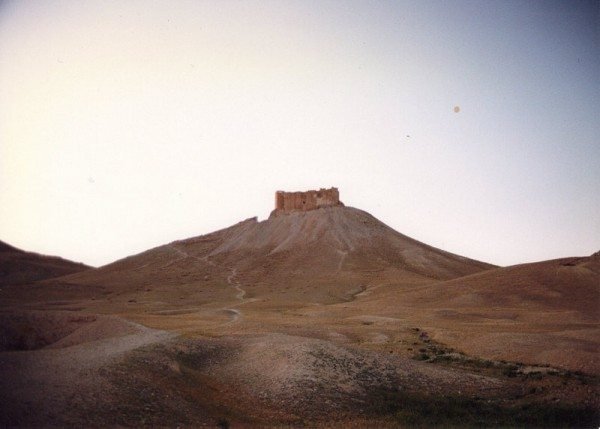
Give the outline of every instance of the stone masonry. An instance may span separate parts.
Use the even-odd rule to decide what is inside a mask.
[[[305,192],[292,192],[276,191],[275,196],[275,209],[271,215],[275,215],[300,211],[305,211],[314,210],[322,207],[343,206],[343,204],[339,199],[339,190],[334,187],[329,189],[310,190]]]

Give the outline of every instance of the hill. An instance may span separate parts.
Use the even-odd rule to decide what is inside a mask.
[[[263,296],[288,302],[311,302],[332,303],[347,299],[364,288],[369,282],[387,278],[401,279],[412,284],[451,279],[493,268],[495,266],[436,249],[399,233],[365,212],[351,207],[330,207],[304,212],[299,212],[273,217],[260,222],[253,218],[213,233],[168,244],[116,262],[92,271],[68,277],[70,283],[97,285],[123,293],[149,286],[167,285],[171,288],[184,284],[201,286],[212,280],[223,283],[234,273],[237,279],[247,285],[248,296]]]
[[[36,253],[23,251],[0,241],[0,286],[25,284],[40,280],[52,278],[83,271],[91,268],[83,264],[74,262],[54,256],[41,255]]]
[[[393,284],[373,290],[359,302],[351,303],[364,312],[375,312],[381,316],[396,317],[400,315],[427,330],[434,339],[460,349],[469,354],[483,357],[549,365],[600,374],[600,368],[596,358],[600,350],[597,339],[600,333],[598,325],[600,313],[600,257],[594,256],[566,258],[494,269],[464,277],[417,287],[409,290]]]

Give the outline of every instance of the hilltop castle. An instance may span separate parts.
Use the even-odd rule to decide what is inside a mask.
[[[339,192],[337,188],[333,187],[329,189],[310,190],[305,192],[292,192],[276,191],[275,196],[275,208],[270,216],[275,216],[281,214],[299,211],[305,211],[314,210],[322,207],[343,206],[343,204],[339,199]]]

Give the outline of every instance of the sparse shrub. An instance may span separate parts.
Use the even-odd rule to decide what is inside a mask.
[[[518,367],[515,365],[510,364],[506,366],[505,366],[502,371],[502,374],[508,377],[514,377],[517,375],[517,371]]]
[[[425,361],[429,359],[431,357],[426,353],[420,353],[414,356],[415,361],[416,360]]]
[[[228,420],[224,418],[221,418],[217,423],[217,427],[221,428],[222,429],[228,429],[230,426],[230,424]]]
[[[535,380],[540,380],[543,378],[543,374],[542,373],[538,371],[534,371],[527,374],[527,378]]]
[[[440,426],[447,427],[486,427],[490,426],[513,427],[596,427],[600,415],[598,411],[592,408],[581,408],[559,405],[549,407],[545,404],[538,404],[534,403],[517,406],[511,406],[496,402],[491,402],[482,398],[471,398],[460,396],[433,396],[399,390],[379,389],[370,390],[367,402],[368,411],[373,414],[391,416],[401,425],[424,427]]]
[[[444,363],[451,362],[453,359],[453,357],[449,355],[443,354],[441,355],[437,355],[432,358],[432,362],[446,362]]]
[[[489,368],[494,366],[494,364],[492,361],[485,359],[472,359],[474,360],[469,361],[475,365],[475,366],[485,368]]]

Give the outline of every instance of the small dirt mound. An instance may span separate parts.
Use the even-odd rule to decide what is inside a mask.
[[[34,312],[16,314],[12,313],[0,314],[0,351],[34,350],[46,347],[68,336],[80,328],[95,321],[97,316],[91,315],[81,315],[58,313]]]
[[[12,351],[35,350],[45,348],[63,348],[111,337],[121,336],[137,332],[142,328],[135,324],[116,317],[86,314],[75,314],[68,312],[27,312],[25,313],[8,313],[0,314],[0,351]]]

